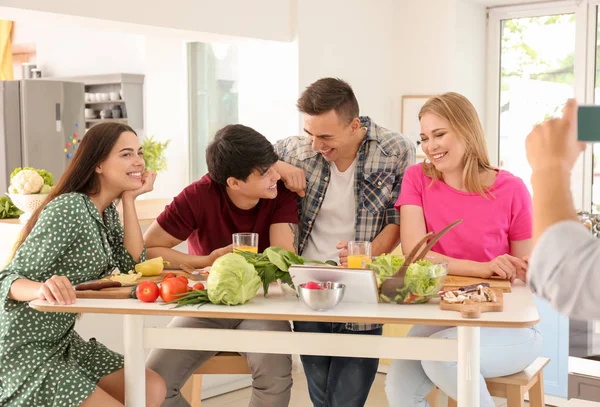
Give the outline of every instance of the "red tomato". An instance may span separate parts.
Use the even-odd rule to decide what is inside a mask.
[[[180,275],[175,278],[179,279],[187,285],[189,281],[188,280],[185,276],[181,275]]]
[[[320,290],[324,289],[317,283],[312,281],[308,281],[304,286],[304,288],[309,289]]]
[[[202,282],[198,282],[200,283],[196,283],[193,287],[193,290],[205,290],[205,287],[203,283]]]
[[[146,281],[139,284],[136,289],[136,295],[138,299],[144,302],[154,302],[158,298],[159,294],[159,286],[155,283],[150,281]]]
[[[166,302],[168,302],[179,298],[178,294],[182,294],[187,292],[187,286],[184,282],[179,279],[175,278],[165,279],[161,284],[160,291],[160,295],[162,299]]]
[[[164,276],[163,281],[167,279],[174,278],[176,277],[174,273],[170,272],[168,273]]]

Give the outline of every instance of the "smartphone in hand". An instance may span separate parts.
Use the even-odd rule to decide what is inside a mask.
[[[588,105],[578,106],[577,123],[577,137],[579,141],[593,143],[600,142],[600,105],[596,106]]]

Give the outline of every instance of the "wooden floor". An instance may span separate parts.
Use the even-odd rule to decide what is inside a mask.
[[[247,388],[202,401],[202,407],[247,407],[251,392],[251,388]],[[303,372],[294,372],[293,377],[294,383],[292,391],[292,398],[289,407],[310,407],[312,404],[310,400],[305,376]],[[365,407],[376,407],[389,406],[386,397],[384,387],[386,375],[378,372]],[[506,400],[502,399],[495,399],[497,407],[506,407]],[[440,407],[445,406],[447,401],[441,400]]]

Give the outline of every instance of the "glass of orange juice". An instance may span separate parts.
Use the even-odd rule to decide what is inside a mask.
[[[348,241],[348,268],[360,268],[364,267],[363,262],[366,264],[370,263],[371,257],[371,243],[364,241]]]
[[[258,253],[258,243],[259,235],[256,233],[236,233],[232,235],[233,241],[233,251],[245,251],[254,253]]]

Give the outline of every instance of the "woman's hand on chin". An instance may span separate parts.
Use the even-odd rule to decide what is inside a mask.
[[[129,199],[134,200],[139,196],[145,193],[152,191],[156,177],[156,173],[149,170],[143,172],[142,177],[142,186],[139,188],[134,190],[124,191],[121,197],[123,201]]]

